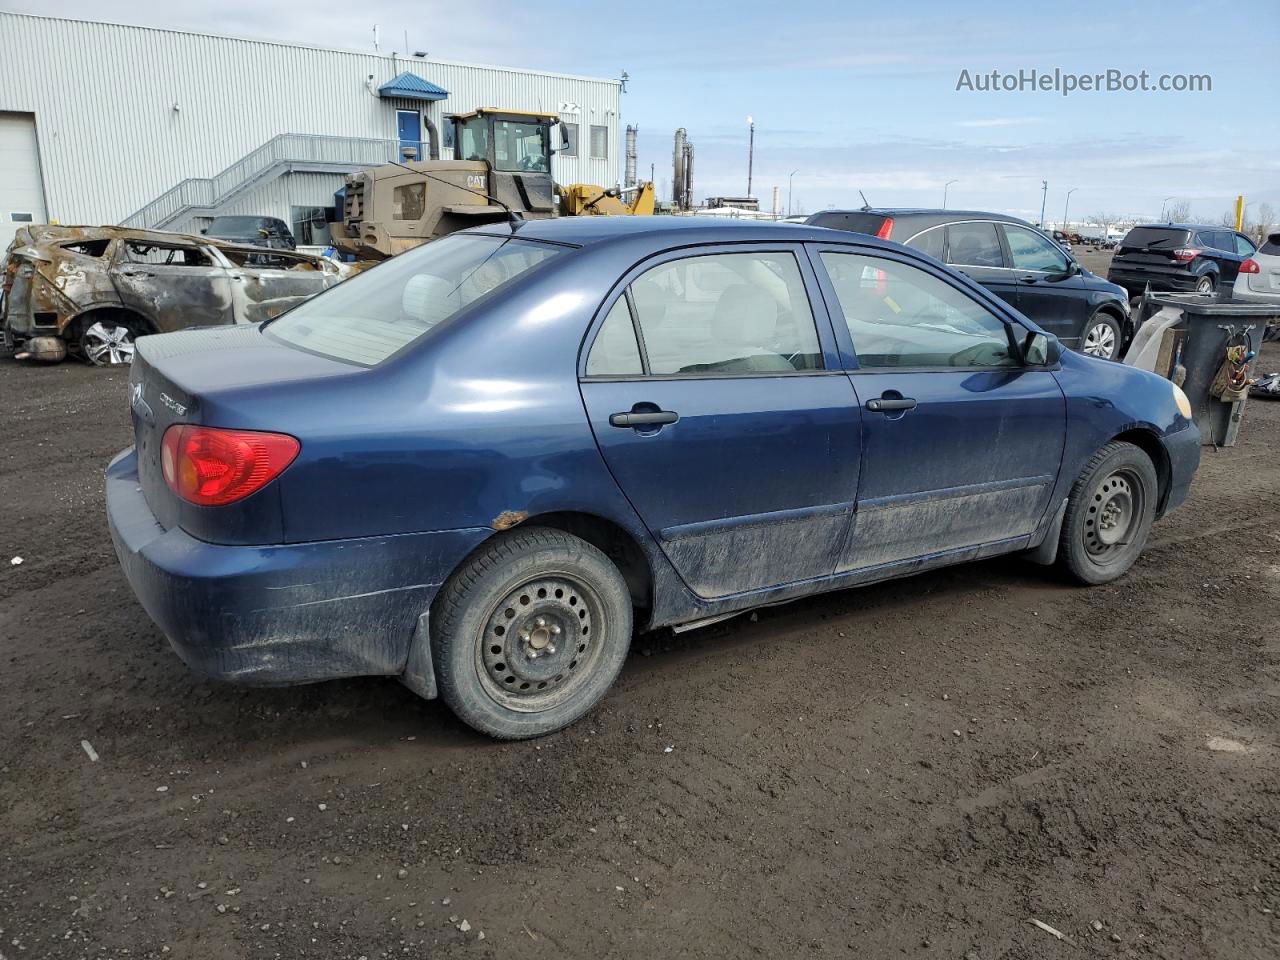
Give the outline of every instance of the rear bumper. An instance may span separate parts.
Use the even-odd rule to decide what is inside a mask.
[[[225,546],[198,541],[177,527],[165,531],[149,508],[138,484],[135,452],[131,448],[114,458],[106,474],[107,515],[116,554],[139,601],[189,668],[203,675],[255,685],[286,685],[359,675],[394,675],[403,672],[417,621],[455,565],[493,531],[481,528],[285,545]]]
[[[1181,505],[1186,499],[1201,457],[1201,433],[1193,422],[1189,422],[1184,429],[1163,436],[1163,442],[1169,457],[1171,471],[1169,492],[1160,514],[1163,515]]]
[[[1149,284],[1153,291],[1194,291],[1201,277],[1197,274],[1187,270],[1175,270],[1167,268],[1156,268],[1151,270],[1133,271],[1112,269],[1107,276],[1107,280],[1122,287],[1133,296],[1141,295]]]

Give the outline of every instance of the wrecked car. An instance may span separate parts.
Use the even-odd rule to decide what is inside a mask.
[[[130,363],[138,336],[199,326],[251,323],[271,318],[344,279],[344,268],[329,259],[282,250],[272,252],[270,264],[261,263],[261,247],[228,244],[183,234],[122,228],[33,225],[20,228],[7,252],[3,276],[2,318],[5,344],[21,358],[57,361],[71,353],[97,365]]]
[[[471,727],[502,739],[537,736],[571,724],[604,697],[624,663],[634,630],[697,627],[749,609],[998,554],[1021,553],[1092,585],[1121,577],[1140,555],[1153,522],[1183,501],[1199,461],[1200,439],[1187,398],[1174,383],[1138,369],[1071,352],[1006,302],[956,271],[906,246],[863,235],[802,226],[670,217],[598,217],[501,223],[459,232],[405,253],[265,324],[142,337],[130,376],[135,444],[107,467],[106,503],[116,554],[137,597],[185,662],[199,673],[247,683],[288,684],[359,675],[393,675],[423,697],[439,696]]]

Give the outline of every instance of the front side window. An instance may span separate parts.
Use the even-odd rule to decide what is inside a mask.
[[[655,376],[788,373],[821,369],[822,358],[813,315],[797,261],[792,253],[746,252],[695,256],[659,264],[636,279],[630,287],[648,362],[647,373]]]
[[[1019,366],[1004,323],[982,305],[951,285],[917,267],[894,261],[860,255],[825,251],[821,255],[849,330],[860,367],[978,367],[983,368]]]
[[[1004,267],[1003,257],[994,222],[974,222],[951,223],[947,228],[948,238],[948,263],[961,266]]]
[[[264,327],[267,334],[280,341],[321,355],[369,366],[375,365],[485,296],[508,285],[563,252],[564,248],[508,237],[460,234],[441,238],[380,265],[377,270],[362,273],[303,303]]]
[[[540,123],[499,121],[494,124],[495,169],[503,171],[549,172],[549,152],[545,125]]]
[[[1018,269],[1056,274],[1061,274],[1067,271],[1069,262],[1063,251],[1047,238],[1033,231],[1014,225],[1006,224],[1004,228],[1013,267]]]

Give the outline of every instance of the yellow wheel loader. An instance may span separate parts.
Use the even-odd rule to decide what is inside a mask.
[[[363,260],[385,259],[441,236],[470,226],[516,218],[537,219],[560,216],[653,214],[655,193],[650,182],[626,191],[586,184],[556,185],[550,174],[550,157],[568,144],[564,125],[556,115],[487,108],[455,118],[456,132],[453,158],[391,163],[347,176],[340,223],[331,224],[332,244],[340,251]],[[552,149],[553,136],[562,146]]]

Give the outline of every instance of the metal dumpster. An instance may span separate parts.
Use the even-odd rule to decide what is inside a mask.
[[[1239,302],[1228,298],[1193,294],[1149,294],[1137,301],[1136,332],[1123,363],[1158,373],[1180,385],[1189,398],[1204,443],[1219,446],[1234,446],[1246,403],[1247,389],[1237,397],[1231,393],[1226,401],[1215,394],[1214,381],[1227,357],[1228,346],[1241,345],[1245,358],[1244,373],[1252,374],[1252,362],[1261,346],[1268,325],[1280,323],[1280,307]]]

